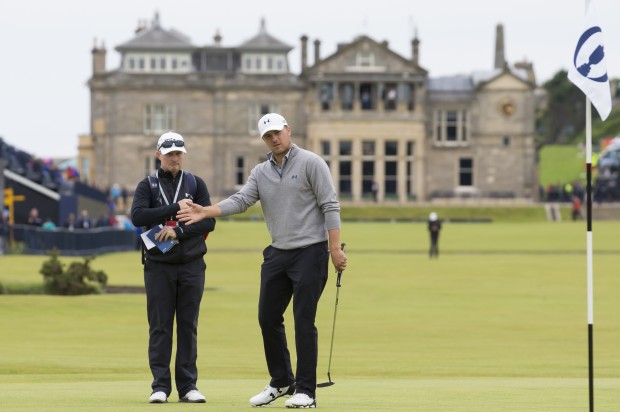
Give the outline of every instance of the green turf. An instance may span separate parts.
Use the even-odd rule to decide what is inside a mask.
[[[331,411],[584,411],[588,409],[585,232],[584,223],[445,224],[440,238],[441,259],[429,260],[426,254],[428,239],[423,223],[346,223],[343,232],[350,262],[344,274],[340,295],[332,371],[335,386],[318,390],[319,409]],[[256,312],[261,251],[268,241],[263,222],[219,222],[216,232],[209,237],[207,280],[199,327],[199,387],[208,398],[207,405],[178,405],[174,393],[168,406],[147,405],[150,379],[146,354],[147,334],[144,294],[109,294],[79,297],[0,295],[0,411],[139,411],[148,409],[234,411],[248,409],[247,400],[268,382]],[[594,241],[595,305],[595,410],[612,411],[620,405],[620,359],[617,348],[620,338],[618,257],[620,253],[618,222],[595,223]],[[112,285],[142,285],[141,266],[137,252],[98,256],[92,267],[107,271]],[[336,291],[332,274],[316,319],[320,334],[319,381],[325,380]],[[40,282],[39,267],[44,257],[2,256],[0,282]],[[292,320],[287,313],[287,323],[292,341]],[[277,401],[270,409],[283,409],[283,401]]]
[[[554,185],[558,184],[562,185],[576,181],[585,182],[585,150],[574,143],[570,145],[545,145],[540,151],[540,168],[539,172],[540,178],[540,184],[545,187],[550,184]]]

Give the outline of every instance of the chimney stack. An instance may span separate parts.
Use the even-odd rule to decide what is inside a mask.
[[[417,32],[412,42],[412,61],[415,67],[419,65],[419,47],[420,41],[417,37]]]
[[[504,33],[502,24],[498,24],[496,28],[495,58],[494,67],[496,69],[503,69],[506,65],[504,45]]]
[[[93,74],[94,75],[105,73],[106,69],[106,51],[104,43],[102,42],[100,47],[97,47],[97,39],[94,39],[92,52],[92,56]]]
[[[308,36],[304,35],[302,35],[300,39],[301,41],[301,71],[304,72],[307,68],[307,48]]]
[[[320,61],[320,40],[316,39],[314,42],[314,63],[315,65],[319,63]]]

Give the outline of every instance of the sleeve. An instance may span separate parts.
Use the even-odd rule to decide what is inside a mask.
[[[323,159],[317,156],[308,162],[308,174],[311,186],[315,194],[317,200],[317,204],[325,216],[326,229],[340,229],[340,206],[332,180],[329,168]]]
[[[196,236],[202,236],[206,233],[214,231],[216,222],[214,218],[207,218],[188,226],[186,226],[184,222],[179,222],[180,226],[174,229],[178,239],[181,240]],[[194,175],[196,180],[196,194],[194,202],[203,206],[211,206],[210,195],[207,186],[204,180]]]
[[[134,226],[139,227],[148,226],[148,227],[165,222],[166,218],[176,215],[180,208],[177,202],[170,205],[166,205],[159,207],[151,207],[151,190],[147,177],[138,184],[138,185],[135,191],[131,209],[131,219]]]

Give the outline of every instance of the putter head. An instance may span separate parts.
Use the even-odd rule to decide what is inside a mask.
[[[321,383],[317,384],[317,387],[324,388],[322,387],[327,387],[331,386],[335,384],[336,383],[331,380],[331,376],[329,372],[328,373],[328,382]]]

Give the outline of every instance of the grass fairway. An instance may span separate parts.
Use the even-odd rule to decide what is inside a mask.
[[[333,387],[318,390],[318,408],[327,411],[585,411],[588,407],[585,230],[584,222],[540,223],[445,224],[440,238],[440,260],[428,260],[426,226],[418,223],[345,223],[343,233],[349,259],[340,294],[332,368]],[[0,411],[205,411],[236,411],[250,409],[247,400],[268,382],[257,321],[258,275],[262,249],[269,242],[263,222],[220,222],[209,240],[207,283],[199,326],[199,387],[207,397],[207,405],[178,404],[175,392],[167,405],[147,405],[151,379],[147,361],[147,331],[144,294],[122,294],[74,297],[31,295],[0,295]],[[594,223],[595,317],[595,408],[599,411],[615,411],[620,403],[620,331],[619,222]],[[99,256],[92,265],[107,272],[111,285],[142,285],[141,266],[137,252]],[[318,379],[325,382],[335,299],[335,276],[331,276],[317,316],[320,344]],[[2,256],[0,283],[40,282],[39,269],[44,256]],[[269,409],[285,409],[281,399]],[[289,338],[292,343],[292,319],[288,316]]]

